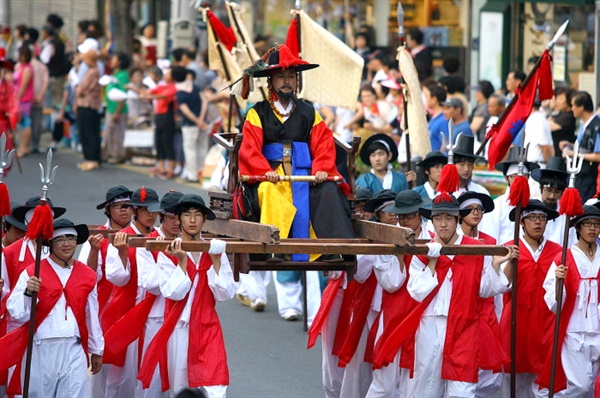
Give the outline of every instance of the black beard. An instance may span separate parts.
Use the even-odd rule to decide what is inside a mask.
[[[276,93],[277,97],[285,102],[296,101],[296,96],[294,92],[285,92],[278,90]]]

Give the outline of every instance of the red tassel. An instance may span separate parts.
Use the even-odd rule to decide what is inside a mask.
[[[565,214],[569,217],[574,217],[583,214],[583,208],[581,199],[579,191],[575,188],[566,188],[561,197],[560,204],[560,208],[559,212],[561,215]]]
[[[35,209],[31,222],[29,223],[26,235],[29,240],[36,240],[39,236],[43,239],[51,239],[53,234],[53,216],[51,208],[46,202],[41,202]]]
[[[300,46],[299,43],[298,26],[298,22],[297,18],[293,18],[291,22],[288,30],[285,44],[289,48],[291,52],[296,58],[299,57],[299,50]]]
[[[528,182],[527,177],[523,176],[517,176],[512,183],[510,188],[509,203],[511,206],[515,206],[519,205],[523,208],[529,204],[530,196],[530,191]]]
[[[146,199],[147,195],[147,193],[145,189],[145,187],[142,187],[140,191],[140,199],[142,203],[144,203]]]
[[[3,217],[11,215],[11,211],[10,200],[9,192],[6,183],[0,183],[0,216]]]
[[[438,192],[444,192],[453,193],[460,188],[460,180],[457,168],[454,164],[446,164],[443,168],[441,174],[439,183],[437,189]]]
[[[347,197],[351,196],[351,189],[349,185],[345,182],[342,182],[338,184],[338,186],[345,197]]]
[[[538,90],[539,99],[542,101],[551,99],[554,95],[553,83],[553,79],[551,65],[552,57],[546,49],[542,56],[539,69],[539,83]]]
[[[453,198],[452,197],[448,192],[444,191],[442,191],[434,198],[434,202],[437,204],[442,203],[451,203],[453,202]]]

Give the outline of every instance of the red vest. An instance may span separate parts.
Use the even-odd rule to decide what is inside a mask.
[[[89,267],[78,261],[74,261],[70,277],[64,287],[52,267],[47,260],[42,260],[40,267],[40,278],[43,282],[39,291],[35,325],[36,330],[49,314],[64,293],[67,305],[72,310],[78,325],[83,349],[87,355],[88,341],[88,331],[86,321],[86,315],[87,299],[96,284],[96,275]],[[11,394],[21,394],[20,378],[22,359],[27,347],[29,322],[27,322],[0,339],[0,344],[2,351],[0,358],[0,369],[7,369],[12,366],[17,365],[7,392]],[[34,263],[25,268],[31,277],[34,273]]]
[[[197,285],[191,308],[189,324],[189,346],[187,355],[189,387],[194,388],[202,386],[229,385],[229,374],[224,340],[219,319],[215,307],[215,298],[208,284],[207,273],[212,265],[212,261],[209,255],[202,253],[198,271],[189,260],[187,269],[188,275],[192,284],[197,274],[199,279]],[[181,301],[166,300],[165,319],[163,324],[148,347],[138,373],[138,379],[142,382],[143,388],[148,388],[157,365],[164,356],[168,342],[186,305],[190,292]],[[166,373],[161,372],[163,387],[169,383],[165,379]],[[179,261],[174,261],[176,267]]]
[[[102,278],[97,282],[97,286],[99,309],[99,313],[102,317],[104,309],[107,305],[111,295],[114,285],[106,279],[106,265],[107,251],[109,244],[109,240],[106,238],[104,238],[101,243],[99,252],[99,256],[102,260],[101,271],[102,269]],[[105,226],[101,226],[97,229],[104,230],[109,229]]]
[[[564,283],[566,294],[565,301],[561,313],[561,318],[558,343],[558,351],[555,375],[555,386],[554,391],[558,392],[567,388],[567,381],[562,362],[561,354],[563,345],[566,335],[567,328],[577,300],[577,294],[581,279],[582,279],[572,254],[571,249],[567,250],[566,265],[568,269]],[[550,383],[551,363],[551,351],[548,350],[545,363],[542,371],[537,381],[541,388],[549,388]],[[562,263],[561,253],[553,260],[557,264]],[[600,274],[593,278],[599,279]]]
[[[539,374],[543,367],[546,356],[551,349],[554,326],[554,313],[549,310],[544,300],[545,291],[542,285],[549,268],[556,256],[561,254],[563,248],[558,244],[547,240],[537,263],[533,258],[529,250],[521,248],[517,274],[518,279],[517,328],[516,355],[516,373],[526,373]],[[501,332],[504,349],[510,353],[511,337],[510,329],[511,321],[511,302],[512,292],[504,294],[504,305],[500,323]],[[506,245],[513,245],[512,241]],[[522,240],[520,246],[524,246]]]

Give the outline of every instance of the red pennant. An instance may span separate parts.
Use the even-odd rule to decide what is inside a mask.
[[[236,41],[235,35],[231,27],[227,28],[220,20],[219,18],[215,16],[213,12],[209,10],[207,14],[212,28],[217,37],[218,41],[226,47],[230,52],[235,45]]]
[[[0,216],[3,217],[11,215],[11,211],[10,200],[9,192],[6,183],[0,183]]]

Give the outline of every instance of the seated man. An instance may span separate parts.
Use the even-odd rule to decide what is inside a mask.
[[[398,150],[393,140],[388,136],[384,134],[377,134],[368,138],[362,146],[360,153],[360,157],[364,164],[371,166],[371,171],[360,176],[356,182],[357,186],[369,189],[373,194],[383,189],[390,189],[398,193],[408,188],[407,181],[414,181],[416,177],[415,171],[409,171],[406,175],[392,170],[392,163],[398,158]]]
[[[268,181],[260,183],[257,188],[260,211],[260,223],[278,226],[282,240],[289,237],[302,238],[314,237],[331,238],[353,238],[355,234],[350,223],[348,202],[335,183],[327,181],[327,177],[340,175],[336,167],[335,146],[332,132],[325,124],[312,105],[296,98],[299,72],[318,67],[294,56],[286,45],[280,45],[269,51],[265,57],[266,68],[253,73],[253,77],[268,77],[269,98],[256,104],[248,113],[242,132],[244,137],[239,154],[239,174],[265,176]],[[279,272],[276,283],[280,313],[283,317],[290,320],[297,319],[301,311],[300,288],[300,272],[292,274]],[[317,289],[314,294],[309,294],[309,320],[318,307],[319,287],[317,275],[307,275],[309,288],[314,284]],[[280,175],[314,175],[315,184],[301,182],[279,182]],[[309,255],[294,254],[292,261],[309,261]],[[328,257],[321,260],[340,260],[340,256]]]

